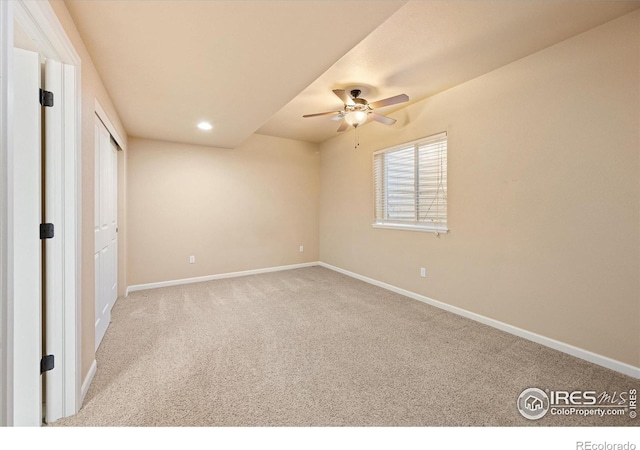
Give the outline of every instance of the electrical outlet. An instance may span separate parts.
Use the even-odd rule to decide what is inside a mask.
[[[301,245],[299,247],[299,252],[302,253],[304,251],[304,247],[305,246]]]
[[[420,268],[420,276],[424,278],[426,277],[426,268]]]
[[[189,262],[190,264],[194,264],[195,262],[195,256],[190,256],[189,258]]]

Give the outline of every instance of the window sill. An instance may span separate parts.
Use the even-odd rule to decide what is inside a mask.
[[[383,224],[375,223],[371,225],[374,228],[385,229],[400,230],[420,232],[434,233],[439,234],[446,234],[450,231],[445,228],[433,227],[416,225],[406,224],[387,223]]]

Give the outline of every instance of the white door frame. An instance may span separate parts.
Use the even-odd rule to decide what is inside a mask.
[[[47,331],[60,336],[47,351],[54,352],[56,368],[64,375],[57,378],[51,407],[58,412],[49,420],[76,414],[81,405],[80,322],[81,214],[80,153],[81,111],[80,58],[66,34],[49,2],[36,2],[24,0],[0,1],[0,245],[2,249],[0,263],[0,425],[12,425],[14,399],[13,392],[13,360],[20,356],[13,354],[13,336],[18,331],[13,329],[13,310],[19,306],[13,299],[13,272],[9,262],[13,257],[13,230],[8,226],[10,217],[20,201],[20,193],[13,189],[13,139],[11,135],[12,83],[13,24],[15,19],[37,45],[40,55],[70,66],[63,93],[56,98],[64,103],[64,110],[60,117],[59,144],[54,146],[54,159],[64,162],[55,168],[61,188],[60,194],[51,199],[63,222],[56,225],[56,235],[63,243],[56,258],[64,262],[63,267],[56,272],[58,286],[64,286],[63,298],[57,298],[60,313],[47,318]]]
[[[13,260],[12,232],[8,227],[13,208],[12,201],[12,155],[8,150],[13,147],[12,132],[13,124],[9,113],[8,98],[11,91],[12,81],[10,76],[12,69],[10,61],[13,56],[13,20],[12,9],[8,2],[0,2],[0,250],[0,405],[0,425],[12,425],[13,409],[13,354],[6,349],[13,348],[13,300],[11,296],[13,288],[13,273],[12,266],[7,263]]]
[[[120,135],[107,114],[97,99],[95,99],[95,113],[105,126],[113,139],[115,140],[119,147],[119,150],[122,151],[126,149],[124,141]]]

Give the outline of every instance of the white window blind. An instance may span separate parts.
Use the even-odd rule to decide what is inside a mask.
[[[442,232],[447,231],[447,133],[441,133],[420,140],[374,153],[375,222],[373,226],[385,226],[401,228],[411,228]]]

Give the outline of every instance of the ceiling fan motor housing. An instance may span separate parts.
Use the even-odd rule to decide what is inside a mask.
[[[369,105],[367,101],[365,99],[355,98],[353,98],[355,105],[345,105],[345,110],[344,108],[345,113],[347,113],[355,111],[362,111],[368,113],[372,111],[372,109]]]
[[[358,89],[354,89],[349,92],[353,103],[345,104],[344,111],[344,119],[346,123],[356,128],[364,123],[367,119],[368,114],[371,113],[372,109],[369,105],[366,99],[358,98],[362,91]]]
[[[370,112],[372,109],[369,107],[367,99],[359,98],[359,96],[361,93],[361,89],[354,89],[350,91],[350,92],[354,105],[345,105],[345,112],[357,111]]]

